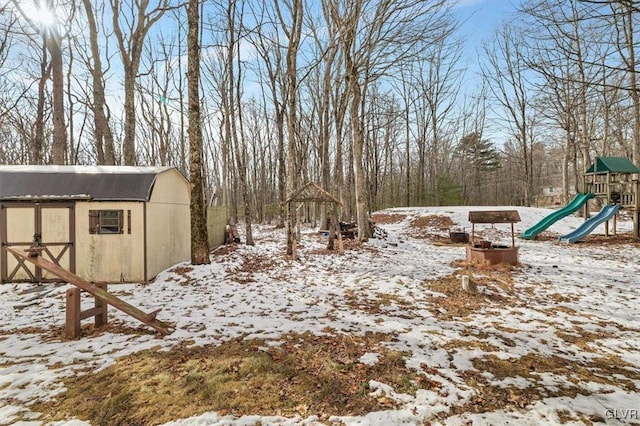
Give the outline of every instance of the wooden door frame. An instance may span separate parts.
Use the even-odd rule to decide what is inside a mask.
[[[2,267],[0,271],[0,283],[16,281],[12,278],[18,270],[23,269],[27,272],[32,282],[55,281],[55,279],[50,279],[44,280],[42,277],[42,269],[36,266],[34,275],[21,260],[17,258],[18,264],[9,277],[8,264],[9,254],[6,248],[13,246],[22,246],[31,244],[31,241],[27,242],[8,242],[7,208],[21,208],[30,207],[34,209],[34,233],[42,233],[42,208],[67,208],[69,212],[69,241],[65,242],[49,243],[43,241],[44,250],[52,262],[59,265],[59,261],[67,252],[69,256],[69,268],[72,273],[75,273],[76,266],[75,233],[75,203],[72,201],[45,201],[31,202],[10,201],[8,202],[0,202],[0,233],[2,236],[0,243],[0,254],[2,261]],[[56,256],[49,250],[48,246],[63,246],[61,252]]]

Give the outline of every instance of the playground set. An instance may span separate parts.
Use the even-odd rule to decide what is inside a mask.
[[[62,280],[74,286],[66,291],[66,312],[65,337],[71,339],[79,337],[81,333],[81,320],[94,317],[96,327],[107,325],[107,305],[110,305],[154,329],[162,335],[169,335],[173,330],[172,326],[155,318],[160,310],[147,313],[108,292],[106,283],[91,283],[51,262],[41,256],[44,247],[40,246],[36,240],[30,247],[24,250],[18,250],[11,248],[6,249],[22,262],[26,261],[56,276]],[[95,300],[94,308],[81,311],[81,291],[89,293]]]
[[[559,220],[582,208],[584,209],[585,222],[571,233],[559,237],[559,241],[570,243],[574,243],[583,239],[599,225],[605,222],[605,235],[609,237],[609,221],[613,219],[613,234],[616,235],[616,220],[618,212],[623,208],[631,212],[634,224],[633,234],[636,239],[640,238],[640,184],[639,179],[640,169],[625,157],[597,157],[584,174],[584,193],[579,193],[567,205],[545,217],[539,222],[524,232],[520,237],[530,240]],[[602,200],[603,208],[595,215],[590,217],[588,203],[590,199]]]

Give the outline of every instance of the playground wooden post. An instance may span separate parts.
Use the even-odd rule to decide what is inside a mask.
[[[94,316],[94,322],[96,328],[107,324],[107,309],[108,305],[105,301],[98,297],[94,297],[94,307],[84,311],[81,310],[81,298],[82,290],[79,288],[71,288],[66,291],[66,312],[65,337],[71,339],[79,337],[81,333],[81,320]],[[107,292],[107,283],[96,283],[95,286]]]
[[[31,257],[20,251],[8,247],[7,251],[22,259],[26,260],[47,271],[55,275],[65,281],[85,291],[101,301],[99,306],[97,300],[95,307],[81,313],[76,301],[79,296],[68,294],[72,309],[77,313],[69,314],[73,320],[73,324],[77,323],[76,317],[83,319],[93,316],[102,317],[95,320],[99,323],[106,324],[106,303],[119,310],[148,325],[163,335],[169,335],[174,327],[157,319],[156,317],[159,310],[147,313],[109,293],[105,290],[104,283],[93,284],[49,261],[39,256]],[[71,331],[75,330],[75,326],[70,325]]]
[[[96,327],[105,326],[108,321],[107,312],[108,304],[103,300],[94,296],[95,301],[94,305],[97,312],[95,316],[94,323]],[[107,283],[96,283],[96,287],[100,288],[106,292],[107,290]]]
[[[65,337],[69,339],[77,338],[80,334],[80,328],[81,330],[80,321],[80,289],[76,288],[72,288],[66,290],[66,312],[65,333]]]

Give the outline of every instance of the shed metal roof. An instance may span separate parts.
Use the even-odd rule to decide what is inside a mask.
[[[598,157],[595,162],[591,164],[586,173],[604,173],[608,172],[615,173],[640,173],[640,169],[636,166],[628,159],[624,157]]]
[[[96,166],[0,166],[0,200],[82,199],[90,199],[98,201],[148,201],[158,174],[173,169],[173,167]]]

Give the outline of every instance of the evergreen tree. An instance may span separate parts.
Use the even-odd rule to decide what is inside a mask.
[[[500,154],[491,141],[482,138],[478,132],[472,132],[462,137],[458,146],[458,151],[462,161],[463,167],[463,184],[467,191],[462,190],[467,202],[472,201],[477,204],[483,199],[482,194],[487,175],[501,167],[501,158]],[[468,182],[473,182],[473,191],[468,190],[469,187]]]

